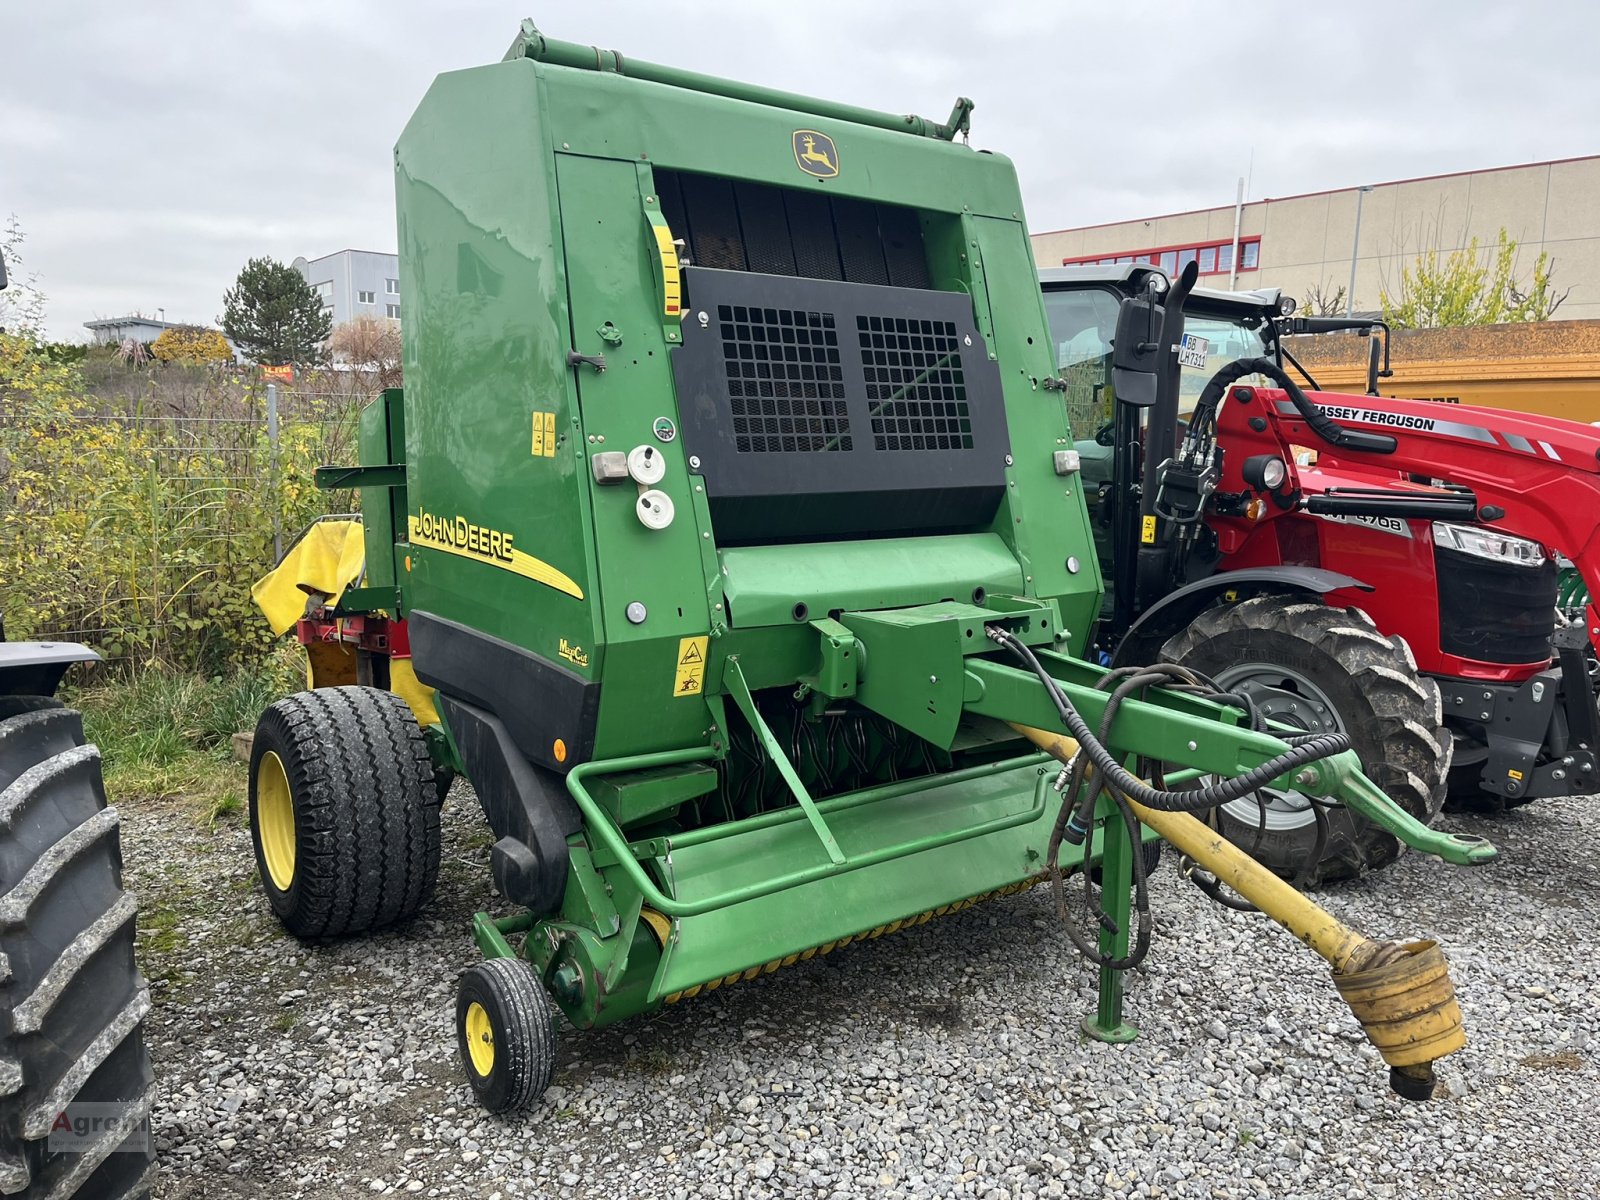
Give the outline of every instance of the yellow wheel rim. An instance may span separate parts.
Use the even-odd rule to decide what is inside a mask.
[[[256,810],[257,832],[268,875],[273,886],[280,892],[287,892],[294,880],[296,861],[296,827],[294,806],[285,769],[281,760],[275,752],[268,751],[259,759],[256,781]]]
[[[472,1002],[468,1007],[465,1018],[466,1044],[472,1069],[480,1077],[487,1078],[492,1072],[495,1057],[492,1026],[488,1013],[480,1003]]]

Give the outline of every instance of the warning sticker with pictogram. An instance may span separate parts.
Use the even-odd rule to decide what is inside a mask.
[[[702,691],[709,640],[708,636],[680,638],[675,675],[673,695],[679,697],[700,695]]]

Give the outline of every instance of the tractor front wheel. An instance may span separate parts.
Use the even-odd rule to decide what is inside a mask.
[[[424,735],[402,697],[377,688],[346,686],[297,693],[271,705],[259,720],[252,747],[249,795],[250,819],[259,873],[273,910],[290,933],[304,939],[322,939],[376,930],[414,915],[433,894],[440,857],[440,797]]]
[[[1409,650],[1401,640],[1385,638],[1364,611],[1331,607],[1291,597],[1265,596],[1210,608],[1162,648],[1162,658],[1202,672],[1227,690],[1249,695],[1262,715],[1309,733],[1346,733],[1369,778],[1420,822],[1431,824],[1443,805],[1452,752],[1451,736],[1443,729],[1438,685],[1420,674]],[[1397,858],[1403,846],[1394,836],[1337,805],[1325,805],[1321,852],[1317,853],[1319,814],[1312,801],[1298,792],[1266,789],[1215,810],[1222,833],[1274,872],[1313,886],[1376,869]]]
[[[470,1084],[478,1101],[491,1112],[500,1113],[525,1107],[539,1097],[551,1082],[556,1050],[554,1012],[549,998],[530,966],[520,958],[489,958],[462,974],[458,987],[456,1018],[459,1052]]]

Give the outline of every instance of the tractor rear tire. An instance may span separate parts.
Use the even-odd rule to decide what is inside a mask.
[[[394,693],[369,687],[343,686],[296,693],[267,707],[257,725],[250,761],[249,813],[258,869],[272,909],[289,932],[307,941],[375,931],[413,916],[433,895],[440,858],[440,798],[425,738],[404,700]]]
[[[1208,609],[1163,647],[1160,657],[1206,674],[1227,688],[1251,691],[1266,714],[1313,732],[1339,731],[1347,734],[1369,778],[1420,822],[1431,825],[1443,806],[1454,744],[1444,726],[1438,685],[1420,674],[1405,642],[1382,636],[1366,613],[1283,596],[1263,596]],[[1326,808],[1327,836],[1317,862],[1308,861],[1316,849],[1317,823],[1309,801],[1295,793],[1264,793],[1268,806],[1265,823],[1257,800],[1250,796],[1214,811],[1222,833],[1278,875],[1315,886],[1373,871],[1396,859],[1405,847],[1395,836],[1338,806]]]
[[[554,1007],[532,968],[523,959],[503,957],[485,960],[463,973],[458,985],[456,1016],[459,1055],[476,1099],[490,1112],[501,1113],[526,1107],[543,1093],[552,1079],[556,1050]]]
[[[122,887],[118,813],[105,802],[99,751],[85,743],[81,715],[46,697],[0,697],[0,1088],[0,1191],[10,1196],[112,1198],[144,1194],[155,1157],[148,1116],[156,1093],[142,1026],[151,998],[135,962],[135,901]],[[62,1113],[84,1131],[80,1135],[57,1127]]]

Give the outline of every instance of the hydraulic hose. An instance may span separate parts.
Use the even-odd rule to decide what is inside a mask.
[[[1170,791],[1150,785],[1127,770],[1091,730],[1052,677],[1029,648],[1017,638],[997,626],[987,626],[985,634],[1011,652],[1040,678],[1062,721],[1089,760],[1109,784],[1150,809],[1168,812],[1196,812],[1212,809],[1242,798],[1279,777],[1311,763],[1350,749],[1349,737],[1341,733],[1294,737],[1286,751],[1236,777],[1212,783],[1194,790]]]
[[[1227,388],[1242,378],[1254,374],[1264,375],[1285,391],[1296,410],[1312,430],[1324,441],[1336,447],[1380,453],[1393,453],[1398,443],[1391,435],[1347,429],[1339,425],[1314,404],[1294,380],[1271,358],[1238,359],[1219,370],[1201,392],[1191,424],[1203,412],[1211,420]]]

